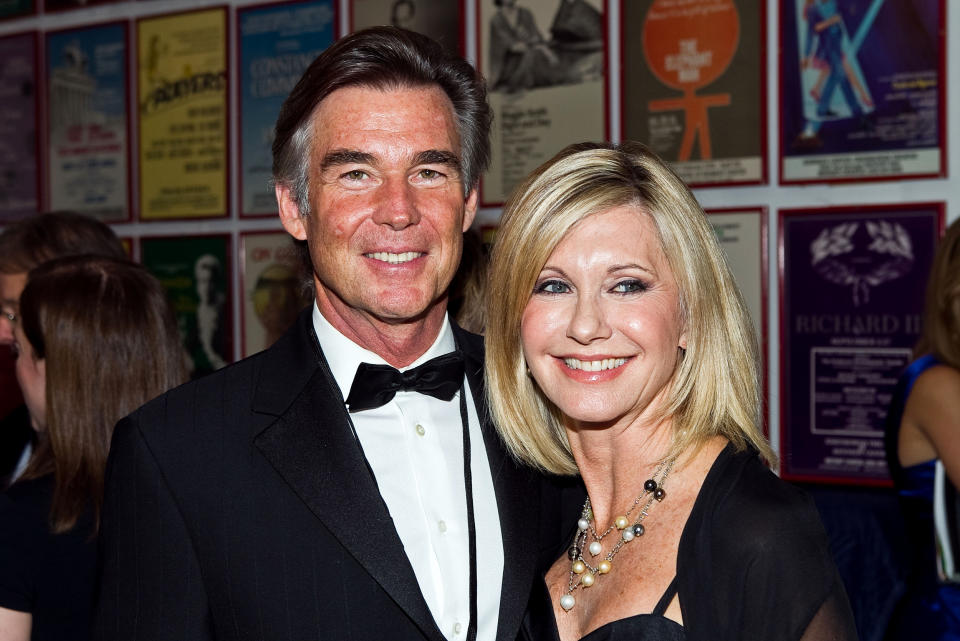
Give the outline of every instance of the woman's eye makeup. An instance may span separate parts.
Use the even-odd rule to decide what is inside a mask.
[[[646,291],[649,287],[647,283],[638,279],[626,279],[616,283],[613,288],[614,292],[623,294],[638,293]]]
[[[649,284],[643,280],[630,278],[622,280],[617,282],[610,287],[609,292],[616,294],[630,294],[643,293],[649,289]],[[534,289],[534,294],[561,294],[571,292],[571,286],[563,280],[555,279],[546,279],[537,283]]]
[[[561,280],[555,279],[547,279],[537,283],[534,289],[534,293],[541,294],[559,294],[568,292],[570,289],[568,285]]]

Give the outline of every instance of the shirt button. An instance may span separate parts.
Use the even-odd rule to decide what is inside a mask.
[[[438,528],[441,533],[446,532],[447,530],[447,525],[444,520],[440,520],[438,523]]]
[[[462,630],[462,626],[459,622],[454,624],[454,633],[456,634],[460,634]]]
[[[415,429],[418,435],[423,436],[425,435],[425,429],[422,425],[418,423],[415,427]]]

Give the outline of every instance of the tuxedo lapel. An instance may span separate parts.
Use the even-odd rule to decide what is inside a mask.
[[[525,610],[535,573],[538,553],[539,499],[539,480],[533,472],[517,463],[506,450],[490,419],[486,398],[483,376],[483,355],[481,339],[465,332],[454,325],[458,346],[464,355],[467,375],[484,435],[485,446],[497,501],[504,552],[504,574],[501,589],[501,601],[496,641],[509,641],[515,637]],[[482,526],[478,525],[478,531],[482,536]]]
[[[278,345],[277,354],[263,367],[255,410],[278,414],[277,420],[255,437],[255,445],[299,498],[421,629],[427,639],[444,640],[420,591],[417,580],[361,448],[355,437],[342,398],[313,335],[311,318],[307,312],[287,345]],[[310,354],[311,365],[304,365],[302,354]],[[287,394],[279,392],[277,381],[282,381]],[[291,363],[299,367],[291,372]]]

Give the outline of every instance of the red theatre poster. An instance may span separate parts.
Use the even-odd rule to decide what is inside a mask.
[[[757,0],[630,0],[622,3],[623,53],[623,138],[646,143],[671,164],[686,182],[696,186],[765,183],[764,51],[763,44],[764,9]]]

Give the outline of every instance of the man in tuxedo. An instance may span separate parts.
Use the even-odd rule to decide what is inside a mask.
[[[143,407],[118,425],[111,451],[101,534],[101,579],[95,639],[291,639],[508,640],[516,636],[541,554],[551,555],[577,517],[560,518],[562,491],[509,458],[489,423],[483,395],[481,340],[451,324],[446,314],[447,290],[460,259],[462,238],[477,212],[477,181],[488,160],[490,115],[482,79],[468,64],[423,35],[381,26],[340,39],[313,62],[284,103],[275,128],[274,180],[282,225],[307,248],[316,299],[287,334],[268,350],[173,391]]]

